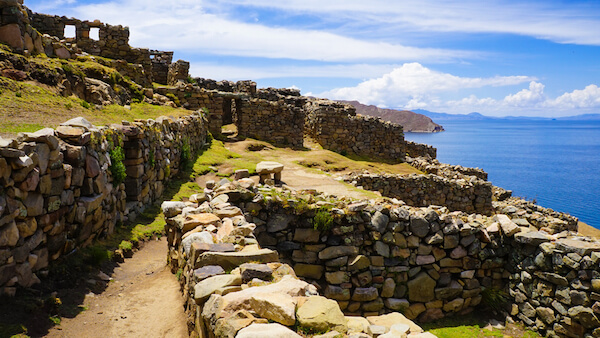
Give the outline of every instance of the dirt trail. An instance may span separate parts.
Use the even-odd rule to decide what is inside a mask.
[[[73,318],[63,318],[61,324],[51,329],[46,337],[188,337],[186,322],[186,316],[183,310],[183,301],[176,278],[166,266],[167,249],[166,238],[148,242],[131,258],[126,260],[113,272],[112,279],[105,291],[97,295],[90,293],[86,295],[83,305],[88,309]]]

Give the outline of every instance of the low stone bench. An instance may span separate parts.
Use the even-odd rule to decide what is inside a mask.
[[[264,184],[267,179],[271,179],[271,174],[273,174],[274,181],[281,181],[281,173],[284,168],[284,165],[280,163],[272,161],[265,161],[258,163],[256,167],[256,171],[260,178],[260,184]]]

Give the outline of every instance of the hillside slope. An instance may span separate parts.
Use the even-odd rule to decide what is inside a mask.
[[[428,117],[424,115],[405,110],[401,111],[392,109],[387,109],[379,108],[373,105],[364,105],[357,101],[339,101],[341,102],[349,104],[355,107],[358,114],[379,117],[388,121],[400,124],[404,127],[404,132],[427,132],[427,133],[444,131],[444,128],[440,125],[435,123]]]

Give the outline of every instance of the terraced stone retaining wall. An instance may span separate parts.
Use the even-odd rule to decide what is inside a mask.
[[[488,215],[492,213],[492,183],[469,176],[458,179],[450,179],[432,174],[424,175],[415,175],[373,174],[355,174],[345,178],[346,181],[367,190],[378,191],[384,196],[399,199],[412,206],[424,206],[435,205],[444,206],[453,211],[464,211],[470,213],[479,213]]]
[[[406,150],[402,125],[383,121],[379,118],[356,115],[356,110],[353,106],[329,100],[313,99],[306,104],[306,117],[305,132],[319,143],[323,148],[341,153],[355,154],[372,158],[378,158],[396,163],[404,162]]]
[[[81,118],[73,119],[54,129],[47,128],[34,133],[23,133],[16,139],[0,139],[0,293],[14,294],[16,285],[27,287],[40,281],[37,274],[43,274],[49,262],[77,248],[89,245],[94,239],[111,234],[116,223],[134,219],[144,208],[160,198],[166,181],[178,172],[182,159],[182,150],[188,146],[193,153],[206,143],[207,121],[201,114],[194,114],[177,120],[165,117],[154,120],[141,120],[126,124],[98,128]],[[125,177],[121,183],[116,183],[113,169],[122,162]],[[122,160],[116,159],[117,149],[122,149]]]

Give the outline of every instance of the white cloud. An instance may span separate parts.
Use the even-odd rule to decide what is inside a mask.
[[[395,62],[412,60],[447,61],[454,59],[477,57],[478,53],[447,49],[411,47],[397,43],[355,38],[322,30],[279,27],[272,27],[258,23],[249,23],[227,18],[223,15],[206,13],[204,1],[181,0],[176,2],[157,0],[124,0],[117,2],[110,2],[77,6],[71,11],[76,17],[84,19],[99,19],[104,22],[128,25],[131,29],[131,45],[190,52],[191,53],[223,55],[242,57],[278,58],[298,60],[309,60],[343,62],[354,62],[364,60],[381,62],[386,60]]]
[[[529,86],[529,89],[524,89],[515,94],[509,95],[504,98],[504,103],[508,105],[520,107],[529,107],[537,105],[545,101],[544,90],[544,85],[538,82],[532,81]]]
[[[552,106],[565,109],[578,108],[600,108],[600,88],[596,85],[592,84],[587,86],[582,90],[575,90],[569,93],[565,93],[553,100],[549,101],[549,105]]]
[[[422,107],[424,101],[432,99],[432,95],[438,93],[456,91],[463,89],[480,88],[490,86],[496,87],[514,85],[535,79],[527,76],[498,76],[486,78],[479,78],[461,77],[454,75],[435,71],[425,67],[418,63],[407,63],[380,77],[362,82],[356,86],[334,89],[320,95],[336,99],[357,100],[366,104],[372,104],[395,107],[405,106],[409,101],[412,107]]]
[[[228,3],[256,7],[277,8],[284,11],[317,14],[326,22],[338,22],[344,20],[356,26],[371,27],[376,22],[386,26],[389,30],[439,32],[487,33],[505,33],[530,36],[560,43],[571,43],[587,45],[600,45],[600,19],[598,15],[600,8],[597,3],[580,4],[531,1],[521,1],[517,2],[466,0],[460,2],[445,0],[421,0],[403,1],[373,0],[369,1],[355,0],[336,1],[304,0],[273,1],[269,0],[229,0]],[[381,31],[386,27],[379,27]]]
[[[251,79],[256,80],[270,78],[338,78],[359,79],[372,78],[380,76],[400,65],[392,64],[328,64],[313,66],[277,66],[263,65],[245,66],[247,67],[237,66],[222,65],[215,63],[195,62],[190,65],[190,73],[194,76],[217,79],[239,80],[246,79]]]

